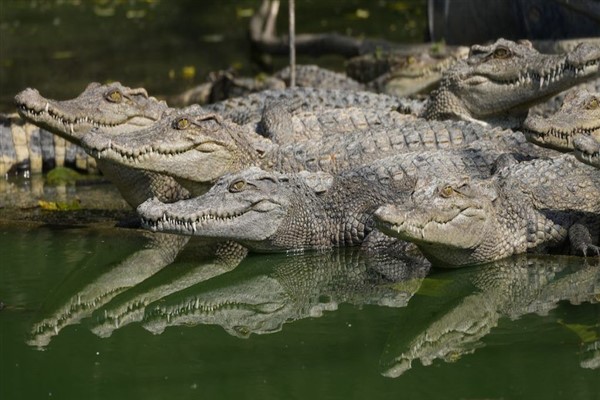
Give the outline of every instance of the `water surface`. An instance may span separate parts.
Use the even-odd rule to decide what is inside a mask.
[[[203,395],[218,398],[308,398],[545,398],[596,399],[600,391],[598,343],[600,330],[600,270],[575,257],[527,257],[483,267],[425,273],[410,266],[370,259],[350,250],[322,254],[288,255],[253,255],[236,264],[214,260],[201,244],[191,243],[169,266],[161,265],[163,250],[180,246],[181,242],[160,238],[131,228],[98,229],[51,226],[5,227],[0,232],[1,273],[0,292],[4,308],[0,313],[0,366],[0,398],[139,398],[189,398]],[[118,322],[110,316],[121,315]]]

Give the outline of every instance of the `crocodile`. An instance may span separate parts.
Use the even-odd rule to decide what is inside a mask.
[[[521,255],[475,268],[457,270],[447,279],[447,275],[432,275],[430,279],[442,281],[446,284],[437,296],[416,296],[423,301],[419,304],[410,304],[399,323],[396,331],[391,335],[381,360],[383,376],[397,378],[411,369],[414,361],[419,360],[422,365],[429,366],[437,359],[449,362],[454,362],[486,345],[484,338],[505,319],[515,320],[525,315],[535,313],[545,316],[562,301],[578,304],[585,302],[598,303],[600,290],[600,269],[581,260],[570,257],[549,257]],[[589,350],[591,360],[583,360],[580,365],[584,368],[594,368],[593,342]]]
[[[127,88],[118,82],[105,85],[92,83],[75,99],[60,101],[45,99],[36,89],[27,89],[18,94],[15,99],[19,113],[23,118],[79,146],[82,138],[91,129],[101,129],[108,138],[127,132],[134,132],[157,121],[169,109],[166,103],[149,96],[144,88]],[[170,177],[120,166],[105,160],[96,160],[99,168],[117,187],[127,202],[134,208],[147,199],[154,196],[170,201],[186,197],[188,193]]]
[[[373,305],[388,307],[405,307],[429,270],[429,265],[412,262],[400,262],[391,254],[376,260],[366,256],[361,248],[351,249],[340,249],[319,253],[309,253],[297,255],[273,255],[268,263],[248,259],[247,263],[226,274],[165,297],[146,306],[142,326],[155,334],[162,333],[167,326],[209,324],[219,325],[232,336],[246,338],[253,334],[271,334],[282,330],[284,324],[310,317],[320,317],[327,311],[335,311],[340,304],[346,303],[358,306]]]
[[[327,108],[345,108],[353,106],[383,110],[411,110],[421,106],[421,102],[383,94],[378,94],[365,91],[360,91],[337,89],[326,89],[307,87],[301,87],[278,90],[267,90],[257,93],[252,93],[246,96],[238,97],[211,104],[207,104],[203,106],[205,110],[214,112],[239,124],[256,123],[261,119],[262,113],[266,105],[276,102],[294,102],[298,104],[298,109],[304,111],[310,111]]]
[[[290,86],[290,68],[286,67],[270,76],[265,74],[260,74],[253,78],[236,76],[235,71],[220,71],[209,74],[208,82],[188,90],[181,94],[172,98],[168,103],[179,106],[188,106],[194,104],[209,104],[235,97],[243,96],[267,90],[281,90]],[[354,91],[367,90],[364,85],[342,74],[314,65],[296,65],[296,87],[311,87],[323,89],[338,89]]]
[[[569,93],[579,91],[586,91],[595,93],[600,92],[600,77],[597,77],[574,86],[571,89],[563,91],[546,101],[538,104],[530,108],[528,113],[528,117],[533,116],[549,117],[558,112],[565,101],[565,98]]]
[[[83,135],[94,127],[100,127],[108,132],[113,128],[115,133],[134,131],[157,121],[168,107],[166,103],[149,96],[144,88],[128,88],[117,82],[104,85],[94,82],[89,84],[79,96],[70,100],[59,101],[43,98],[36,89],[27,88],[15,96],[15,101],[19,114],[25,119],[77,145]]]
[[[453,47],[440,44],[433,44],[423,51],[403,51],[399,50],[379,51],[354,57],[346,62],[346,72],[348,76],[366,84],[366,87],[376,92],[389,94],[397,96],[413,96],[429,92],[438,85],[444,72],[452,66],[456,60],[464,58],[468,55],[469,48],[464,46]]]
[[[499,150],[537,156],[544,150],[526,142],[522,134],[497,128],[489,129],[478,124],[461,121],[446,121],[408,120],[395,128],[385,127],[379,129],[353,132],[343,135],[327,135],[320,140],[280,145],[261,136],[248,127],[240,126],[215,114],[206,112],[198,106],[174,111],[147,129],[114,137],[105,136],[100,130],[93,130],[81,140],[86,150],[96,157],[131,167],[170,175],[195,195],[204,193],[208,187],[224,174],[235,172],[250,166],[257,166],[263,169],[284,172],[291,172],[303,170],[312,171],[339,172],[390,155],[418,150],[462,147],[470,142],[491,140]]]
[[[600,169],[600,138],[598,135],[592,136],[588,136],[580,135],[574,139],[574,147],[575,151],[574,153],[577,159],[585,163]]]
[[[69,167],[78,171],[90,173],[97,173],[96,161],[80,147],[74,144],[54,135],[46,130],[23,120],[16,114],[0,114],[0,176],[20,174],[27,176],[48,171],[56,167]]]
[[[438,89],[432,92],[421,116],[430,119],[461,119],[491,122],[506,126],[519,124],[525,116],[527,109],[534,104],[570,87],[598,76],[600,63],[600,46],[589,43],[582,43],[570,52],[562,54],[543,54],[534,49],[529,41],[513,42],[499,38],[495,43],[486,46],[472,45],[468,59],[458,61],[446,71]]]
[[[269,90],[208,105],[206,109],[216,112],[241,124],[258,121],[265,105],[276,100],[296,100],[302,102],[302,110],[306,111],[325,106],[343,108],[355,105],[372,108],[405,110],[426,119],[459,119],[510,127],[519,126],[528,108],[568,88],[598,76],[600,63],[600,46],[592,42],[584,42],[571,51],[563,54],[543,54],[536,51],[528,41],[515,42],[500,39],[490,46],[471,46],[469,57],[455,61],[444,73],[439,88],[433,91],[425,103],[381,94],[303,88],[279,90]]]
[[[579,135],[590,135],[600,138],[600,93],[591,93],[585,90],[573,90],[568,92],[560,109],[552,115],[548,116],[529,115],[523,124],[522,130],[528,140],[538,145],[562,151],[573,151],[575,137]]]
[[[373,232],[372,214],[381,204],[404,202],[414,188],[414,180],[421,176],[452,176],[458,174],[481,177],[489,177],[499,157],[504,156],[489,143],[479,143],[465,149],[401,154],[378,160],[372,163],[342,172],[335,176],[323,172],[311,173],[304,171],[297,173],[282,173],[265,171],[255,167],[224,176],[205,194],[195,198],[167,204],[152,198],[136,209],[142,218],[142,226],[156,231],[233,240],[254,251],[300,251],[357,245],[368,239]]]
[[[434,264],[442,266],[458,266],[485,263],[528,251],[558,250],[568,240],[573,254],[600,255],[600,249],[597,245],[600,226],[600,176],[595,169],[579,162],[570,154],[550,159],[541,159],[505,166],[492,179],[438,178],[423,179],[418,183],[408,202],[384,205],[374,213],[377,227],[387,234],[406,240],[413,241]]]
[[[383,129],[397,129],[408,121],[415,119],[412,115],[394,111],[359,107],[354,106],[342,109],[327,109],[311,111],[298,111],[298,102],[293,102],[282,101],[269,104],[264,108],[260,121],[256,124],[248,123],[249,127],[259,134],[278,144],[298,143],[304,141],[319,141],[328,136],[337,136],[361,131]]]

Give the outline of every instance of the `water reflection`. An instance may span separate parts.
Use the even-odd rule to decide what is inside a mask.
[[[81,267],[60,286],[42,309],[41,314],[33,325],[28,344],[40,348],[47,346],[52,338],[67,326],[79,323],[84,318],[89,317],[94,310],[106,303],[120,293],[136,285],[154,274],[165,266],[171,263],[190,238],[182,236],[163,234],[156,235],[146,234],[148,241],[144,248],[127,257],[121,262],[100,269],[95,263],[91,262]]]
[[[406,319],[400,322],[397,331],[387,345],[382,359],[383,375],[396,378],[411,368],[414,360],[419,360],[422,365],[431,365],[435,359],[452,362],[484,345],[481,339],[497,326],[500,318],[507,317],[513,320],[530,313],[544,315],[557,306],[559,301],[568,301],[574,304],[600,301],[600,269],[594,265],[588,265],[585,260],[565,257],[533,257],[521,256],[475,268],[459,271],[453,276],[451,288],[440,297],[433,297],[422,307],[431,308],[432,312],[415,312],[405,314]],[[586,358],[580,365],[587,368],[598,368],[598,341],[587,344]]]
[[[143,326],[154,333],[162,333],[167,326],[209,324],[221,325],[230,335],[245,338],[252,334],[266,334],[280,331],[284,323],[288,323],[309,317],[320,317],[324,311],[335,311],[340,303],[348,303],[357,305],[370,304],[392,307],[405,307],[429,269],[429,263],[408,263],[393,256],[374,258],[368,257],[362,250],[349,248],[322,253],[313,253],[297,255],[274,255],[249,259],[246,265],[228,274],[164,298],[146,308]]]
[[[574,305],[600,302],[600,269],[580,258],[523,256],[479,267],[445,271],[430,271],[428,263],[416,255],[399,256],[393,251],[368,252],[360,248],[338,249],[326,252],[299,254],[246,255],[246,249],[232,243],[193,243],[181,252],[188,239],[178,235],[150,235],[143,247],[119,262],[100,267],[92,263],[81,267],[59,287],[31,328],[28,344],[42,349],[67,326],[81,323],[98,336],[107,337],[127,325],[136,323],[155,334],[162,334],[167,327],[207,325],[217,325],[230,335],[240,338],[279,332],[284,326],[309,317],[318,318],[326,312],[335,312],[342,303],[358,306],[369,305],[394,308],[399,311],[396,327],[391,333],[381,355],[381,373],[388,377],[398,377],[413,367],[415,359],[426,366],[437,360],[452,362],[484,346],[484,339],[504,318],[514,320],[528,314],[546,315],[564,300]],[[571,324],[559,321],[580,336],[580,367],[594,369],[600,366],[599,324],[589,326],[579,323]]]
[[[143,319],[146,306],[169,295],[225,273],[235,268],[248,252],[245,248],[232,242],[216,243],[209,245],[202,241],[200,248],[196,247],[195,251],[191,251],[194,261],[186,261],[191,256],[185,252],[177,264],[163,270],[115,298],[96,312],[92,319],[91,330],[100,337],[109,337],[113,331],[134,322],[138,322]]]

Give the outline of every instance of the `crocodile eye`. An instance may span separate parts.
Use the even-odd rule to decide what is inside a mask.
[[[416,58],[413,56],[408,56],[407,58],[407,62],[410,66],[411,65],[416,63]]]
[[[178,130],[184,130],[190,127],[191,124],[189,119],[184,117],[182,118],[180,118],[174,121],[173,125],[173,129],[174,128]]]
[[[231,193],[235,193],[240,192],[246,187],[246,181],[245,181],[242,179],[232,182],[229,186],[229,188],[228,188]]]
[[[120,103],[122,101],[123,97],[122,93],[118,90],[117,91],[116,89],[109,92],[105,95],[105,99],[109,101],[110,102],[116,103]]]
[[[600,104],[597,98],[594,98],[587,102],[587,103],[585,106],[586,109],[590,110],[594,110],[599,108]]]
[[[454,190],[451,185],[445,185],[440,191],[440,195],[445,198],[452,196],[455,191]]]
[[[505,59],[510,57],[512,55],[511,54],[510,50],[504,47],[499,47],[495,49],[493,53],[493,57],[497,59]]]

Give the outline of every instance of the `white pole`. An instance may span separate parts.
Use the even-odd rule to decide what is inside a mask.
[[[291,88],[295,87],[296,83],[296,72],[295,68],[296,64],[295,43],[295,0],[289,0],[289,40],[290,62],[290,86]]]

